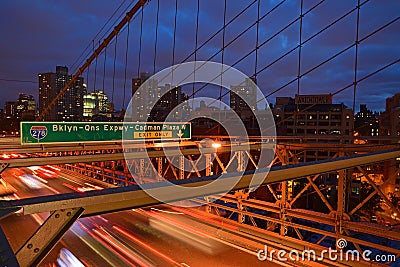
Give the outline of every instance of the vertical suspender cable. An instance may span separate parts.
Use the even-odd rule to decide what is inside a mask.
[[[109,23],[114,17],[124,4],[127,0],[123,0],[117,8],[118,9],[115,9],[113,13],[108,19],[97,33],[93,38],[92,40],[95,40],[102,32]],[[76,69],[78,64],[81,64],[84,59],[81,59],[89,48],[90,48],[90,42],[80,55],[71,66],[71,69]],[[101,38],[100,36],[99,39],[103,38],[104,36],[104,34]]]
[[[118,34],[115,38],[114,50],[114,54],[113,71],[112,88],[112,101],[114,104],[114,98],[115,86],[115,82],[116,66],[117,50],[117,48]]]
[[[300,95],[300,88],[301,70],[301,62],[302,42],[302,36],[303,16],[304,18],[303,11],[303,0],[301,0],[300,12],[299,29],[299,36],[298,55],[298,61],[297,80],[297,95]],[[293,134],[297,134],[298,119],[299,105],[297,101],[296,106],[296,108],[294,120],[295,126],[295,133]],[[303,133],[306,134],[306,132]]]
[[[104,51],[104,58],[103,69],[103,73],[102,88],[103,92],[105,92],[105,84],[106,68],[107,52],[107,46]]]
[[[224,10],[223,23],[222,42],[221,61],[222,64],[224,64],[224,60],[225,42],[226,24],[226,16],[227,2],[228,1],[224,0]],[[219,100],[220,100],[219,105],[219,123],[221,121],[222,97],[222,91],[223,73],[223,66],[221,70],[220,81]],[[220,130],[221,126],[218,122],[218,125],[217,134],[220,135]]]
[[[124,80],[123,93],[123,108],[125,111],[125,107],[126,91],[126,86],[127,70],[128,58],[129,40],[130,26],[130,22],[128,22],[127,27],[126,47],[125,60]]]
[[[258,50],[259,41],[259,37],[260,11],[261,0],[258,0],[257,7],[257,16],[256,29],[256,33],[255,52],[255,56],[254,73],[253,77],[254,79],[254,83],[258,86],[257,74],[258,60],[258,56],[259,48]],[[254,117],[252,124],[256,124],[255,123],[255,119]],[[257,103],[255,108],[257,109]],[[260,134],[262,135],[262,133],[260,130]],[[254,128],[255,125],[253,125]],[[267,108],[266,106],[265,108]]]
[[[258,0],[257,13],[256,33],[255,53],[255,58],[254,73],[253,78],[254,76],[254,81],[257,85],[257,71],[258,63],[259,41],[259,33],[260,15],[260,8],[261,0]]]
[[[157,0],[157,10],[156,14],[155,37],[154,51],[153,68],[153,74],[155,74],[156,70],[156,60],[157,52],[158,34],[159,16],[159,12],[160,0]]]
[[[174,23],[174,28],[173,43],[172,60],[172,66],[174,65],[175,61],[175,57],[176,39],[176,32],[177,22],[178,4],[178,0],[175,0],[175,6]],[[171,80],[171,88],[173,85],[173,78],[174,70],[172,67]]]
[[[137,73],[137,77],[140,77],[141,58],[142,44],[143,25],[144,9],[142,6],[141,13],[141,17],[140,34],[139,42],[138,59],[138,64]]]
[[[97,70],[98,56],[97,56],[95,60],[95,64],[94,75],[94,79],[93,90],[95,93],[96,89],[96,85],[97,75]],[[93,51],[94,49],[94,39],[93,41]]]
[[[355,58],[354,71],[353,98],[353,112],[355,112],[356,104],[356,99],[357,81],[358,61],[359,41],[359,33],[360,13],[360,0],[358,0],[357,8],[356,29],[355,51]]]
[[[200,4],[200,0],[197,0],[197,9],[196,20],[195,39],[195,44],[194,59],[195,63],[197,60],[198,40],[199,21]],[[192,89],[192,95],[194,101],[195,96],[195,85],[193,82]],[[196,64],[194,64],[194,70],[193,72],[195,82],[196,80]],[[194,111],[194,102],[193,100],[192,103],[192,108]]]
[[[126,14],[119,23],[115,26],[113,31],[111,31],[101,43],[97,49],[93,52],[85,62],[71,78],[68,82],[57,94],[51,101],[44,110],[39,116],[36,120],[39,121],[43,120],[44,116],[50,111],[57,102],[63,95],[73,84],[96,58],[107,45],[111,42],[113,38],[117,36],[122,28],[128,23],[129,23],[133,15],[142,7],[146,4],[148,0],[139,0]]]
[[[90,64],[87,68],[86,75],[86,93],[88,93],[89,82],[89,78]]]

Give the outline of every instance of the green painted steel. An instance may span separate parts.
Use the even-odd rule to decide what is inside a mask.
[[[39,143],[43,144],[54,143],[71,143],[88,142],[111,141],[131,140],[168,140],[191,139],[191,124],[175,122],[171,123],[153,122],[141,123],[137,122],[133,123],[111,122],[21,122],[21,144],[28,144]]]

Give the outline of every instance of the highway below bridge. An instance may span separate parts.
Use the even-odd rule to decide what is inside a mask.
[[[169,266],[202,266],[206,263],[214,266],[247,266],[250,261],[255,266],[273,265],[257,260],[257,253],[267,245],[270,249],[301,252],[306,249],[313,249],[319,253],[328,247],[335,247],[335,240],[346,239],[358,250],[370,248],[395,256],[400,254],[396,244],[400,239],[400,233],[397,228],[351,220],[348,216],[361,208],[365,201],[350,211],[343,206],[333,206],[314,182],[323,173],[338,172],[338,190],[346,176],[342,170],[363,170],[363,166],[380,163],[400,157],[397,144],[366,146],[335,144],[277,144],[275,163],[273,168],[237,171],[239,165],[235,166],[236,171],[229,171],[224,179],[218,179],[218,175],[201,176],[200,171],[191,179],[180,179],[178,174],[174,183],[186,187],[196,187],[200,190],[177,194],[171,185],[155,180],[146,188],[152,192],[165,192],[166,201],[162,202],[148,195],[136,185],[116,187],[114,183],[108,184],[105,178],[114,178],[106,171],[93,165],[91,170],[83,171],[72,163],[87,163],[122,160],[124,156],[139,163],[146,152],[137,147],[131,147],[134,151],[124,155],[119,144],[110,144],[110,149],[106,150],[100,145],[47,146],[33,145],[24,148],[4,145],[4,155],[12,155],[1,160],[3,186],[15,191],[15,195],[0,202],[0,209],[3,215],[1,226],[10,244],[8,255],[13,252],[21,266],[26,266],[51,264],[69,253],[61,248],[66,248],[88,266]],[[215,156],[214,162],[227,172],[230,163],[223,162],[223,153],[231,152],[240,153],[246,146],[242,143],[217,148],[193,148],[192,143],[171,154],[190,156],[196,153],[211,154]],[[325,213],[296,209],[292,205],[309,186],[331,212]],[[303,191],[284,202],[280,199],[285,198],[283,190],[278,198],[278,191],[271,186],[278,184],[284,186],[294,179],[304,179],[305,176],[310,181]],[[292,149],[339,151],[330,159],[308,162],[299,162]],[[276,199],[275,203],[251,198],[247,189],[255,176]],[[353,266],[354,262],[335,261],[325,258],[319,261],[300,261],[304,266]],[[200,208],[180,208],[164,205],[164,202],[172,203],[177,201],[193,201],[204,205]],[[266,142],[251,142],[247,144],[250,150],[271,149],[271,145]],[[218,201],[212,202],[219,194],[225,192],[229,179],[237,179],[235,187]],[[275,254],[274,263],[286,266],[298,266],[298,261],[278,261]],[[151,149],[147,154],[151,159],[163,157],[162,151]],[[371,262],[359,261],[356,266],[370,266]],[[205,189],[201,187],[216,180],[215,186]],[[250,165],[255,163],[250,152],[247,156]],[[370,195],[383,194],[377,185],[375,191]],[[359,236],[375,236],[379,234],[379,239],[375,240]],[[305,240],[312,231],[315,241]],[[45,177],[50,173],[57,173],[56,177]],[[379,240],[388,240],[390,245],[386,245]],[[384,262],[394,267],[395,262]],[[338,218],[341,208],[345,212]],[[3,245],[3,251],[8,249]]]
[[[258,261],[254,251],[246,247],[245,243],[238,243],[238,238],[221,234],[221,228],[223,224],[201,209],[193,211],[166,205],[142,209],[134,209],[126,211],[83,218],[74,223],[61,240],[43,260],[39,266],[53,266],[60,254],[60,249],[67,249],[83,263],[87,266],[202,266],[245,266],[249,263],[253,266],[266,266],[264,262]],[[25,168],[15,168],[3,172],[3,182],[9,187],[14,188],[15,193],[9,197],[18,199],[58,194],[102,189],[105,184],[81,175],[77,175],[65,170],[52,170],[58,174],[35,181],[35,184],[27,183],[20,176],[32,174],[32,170]],[[17,214],[11,215],[0,221],[0,225],[7,234],[12,249],[17,251],[43,222],[50,213],[45,212],[23,216]],[[227,227],[234,229],[239,227],[237,223],[231,222]],[[281,266],[269,262],[267,266]]]

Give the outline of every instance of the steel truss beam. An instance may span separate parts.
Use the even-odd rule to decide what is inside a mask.
[[[76,219],[81,216],[88,216],[150,205],[159,203],[159,201],[152,198],[139,188],[137,186],[108,189],[101,191],[94,191],[81,194],[76,193],[39,197],[28,199],[0,202],[0,210],[22,208],[24,214],[38,213],[48,211],[53,211],[51,215],[39,229],[24,245],[16,254],[19,263],[23,266],[30,266],[39,262],[68,229]],[[400,151],[385,152],[339,158],[333,160],[271,168],[267,176],[267,168],[256,173],[249,171],[242,175],[239,181],[233,190],[247,189],[254,175],[264,177],[264,184],[286,181],[311,175],[363,165],[382,161],[400,156]],[[152,192],[163,193],[168,202],[202,196],[212,195],[225,192],[228,178],[216,180],[217,184],[211,189],[206,190],[200,187],[218,178],[218,176],[213,176],[176,181],[179,185],[190,187],[199,187],[197,192],[178,195],[172,187],[157,183],[150,185],[148,189]],[[252,201],[245,198],[240,201],[240,213],[242,217],[246,216],[273,221],[283,229],[289,227],[317,232],[327,236],[336,234],[307,227],[294,223],[289,220],[283,220],[268,218],[247,211],[246,204]],[[373,245],[380,250],[385,247],[346,236],[347,240],[354,243],[369,246]],[[292,210],[287,209],[285,216],[292,216]],[[398,254],[397,250],[387,248],[386,251]],[[238,178],[236,173],[228,174],[232,178]],[[285,231],[280,235],[286,235]]]
[[[225,210],[230,211],[233,213],[241,213],[247,216],[256,218],[284,226],[281,228],[290,227],[294,229],[299,229],[323,235],[324,238],[328,236],[334,238],[344,238],[356,245],[359,244],[370,247],[393,253],[396,255],[400,255],[400,250],[351,237],[351,236],[319,229],[293,222],[283,220],[280,218],[276,218],[245,211],[240,211],[237,209],[219,204],[213,203],[209,203],[209,205]],[[305,210],[287,210],[287,216],[309,220],[311,220],[325,224],[334,226],[336,223],[335,219],[324,215],[317,212],[309,213]],[[342,227],[349,230],[376,235],[384,230],[383,227],[373,226],[369,226],[363,223],[349,222],[344,221]],[[400,240],[400,233],[392,231],[381,235],[383,237],[396,240]],[[263,207],[256,204],[247,204],[252,202],[252,200],[248,200],[248,202],[243,201],[241,202],[242,206],[255,208],[261,210],[265,210]],[[238,200],[231,201],[230,202],[234,204],[238,202]],[[221,200],[227,200],[224,196]],[[275,212],[279,215],[279,210]]]
[[[8,168],[43,165],[43,158],[45,158],[47,164],[67,164],[87,162],[116,161],[114,160],[134,160],[146,158],[151,158],[164,157],[165,153],[162,151],[137,151],[126,153],[96,154],[77,155],[59,156],[55,156],[32,158],[23,158],[0,160],[0,164],[8,164]],[[250,147],[250,150],[267,149],[274,149],[275,145],[265,144],[260,144],[242,145],[225,146],[217,149],[215,148],[207,148],[185,149],[181,150],[179,149],[168,151],[168,156],[193,155],[201,153],[202,154],[212,154],[217,152],[222,153],[233,151],[242,151]]]
[[[73,208],[71,209],[64,209],[52,211],[50,215],[37,230],[16,253],[16,257],[20,266],[37,266],[41,261],[61,238],[72,225],[80,216],[83,212],[83,208]]]
[[[166,200],[170,202],[202,196],[217,194],[226,191],[227,184],[229,184],[228,179],[239,179],[237,185],[231,190],[247,189],[253,177],[263,180],[263,184],[268,184],[285,181],[331,171],[379,162],[398,157],[400,157],[400,151],[387,151],[382,152],[339,158],[331,160],[308,163],[303,163],[296,165],[288,165],[284,167],[275,167],[256,171],[247,171],[243,175],[234,173],[227,174],[227,178],[221,179],[217,179],[219,175],[175,181],[175,183],[187,187],[199,187],[195,193],[185,193],[178,196],[175,187],[164,183],[156,183],[145,185],[147,191],[166,196]],[[88,216],[115,211],[138,207],[146,206],[160,203],[159,201],[149,196],[137,186],[130,186],[128,187],[105,189],[101,191],[96,191],[81,193],[72,193],[49,196],[45,196],[19,200],[4,201],[0,201],[0,210],[18,208],[23,208],[24,214],[29,214],[69,208],[76,208],[83,207],[85,210],[82,216]],[[201,186],[207,184],[212,181],[216,181],[214,188],[201,188]]]
[[[300,256],[303,251],[312,249],[319,255],[321,255],[321,251],[328,249],[327,248],[318,244],[314,244],[288,236],[283,237],[277,233],[249,225],[243,224],[238,225],[235,221],[226,218],[222,218],[212,214],[206,216],[209,216],[213,222],[202,222],[212,227],[215,227],[215,221],[221,222],[218,224],[218,234],[225,240],[232,239],[235,245],[241,244],[248,249],[254,247],[253,251],[257,251],[261,249],[265,249],[264,245],[267,245],[269,251],[274,250],[282,250],[291,251],[295,250]],[[325,254],[323,259],[319,263],[315,261],[307,261],[307,256],[305,261],[297,262],[287,261],[286,263],[291,263],[290,266],[310,266],[314,267],[319,266],[330,266],[334,267],[343,266],[356,266],[360,267],[375,266],[383,266],[378,264],[364,261],[362,259],[357,263],[347,261],[338,257],[337,260],[333,261]],[[200,221],[205,215],[203,211],[192,209],[189,211],[186,209],[175,208],[175,210],[185,213]],[[229,225],[240,229],[237,231],[232,231]],[[233,235],[226,235],[225,232],[231,232]]]

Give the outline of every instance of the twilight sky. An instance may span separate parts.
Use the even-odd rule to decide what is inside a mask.
[[[357,4],[357,0],[327,0],[323,1],[303,0],[303,17],[301,33],[299,16],[301,0],[261,0],[259,9],[261,20],[258,26],[258,42],[257,65],[255,52],[257,31],[258,0],[226,1],[226,22],[236,18],[232,23],[203,46],[204,42],[222,27],[224,19],[224,0],[200,0],[198,39],[199,50],[196,54],[197,60],[211,60],[231,65],[248,55],[234,66],[251,77],[256,70],[260,89],[266,94],[268,102],[275,102],[276,96],[294,96],[299,88],[302,94],[335,93],[354,82],[356,50],[355,46],[357,11],[351,11]],[[32,94],[37,98],[38,92],[37,73],[55,71],[55,65],[67,65],[73,73],[87,57],[93,45],[97,46],[119,19],[137,0],[73,0],[63,1],[41,0],[2,0],[0,4],[0,108],[7,101],[16,100],[20,92]],[[134,18],[129,28],[129,37],[127,42],[127,27],[118,38],[117,45],[113,42],[99,58],[83,76],[88,84],[88,91],[103,88],[119,109],[123,106],[124,86],[127,100],[131,90],[131,78],[144,71],[153,72],[180,62],[188,57],[195,48],[197,0],[178,0],[175,48],[173,50],[174,36],[175,0],[161,0],[159,10],[159,26],[156,32],[157,0],[153,0],[145,6],[143,14],[142,41],[140,45],[141,12]],[[388,64],[400,59],[400,0],[361,0],[359,36],[357,79],[361,79]],[[362,81],[357,85],[356,106],[365,102],[372,110],[383,110],[385,98],[400,92],[400,62]],[[352,108],[353,102],[353,86],[333,96],[335,102],[343,102]],[[343,16],[339,22],[314,37],[312,36]],[[340,55],[312,71],[312,69],[336,54]],[[299,68],[299,45],[300,32],[303,43],[301,51]],[[298,85],[296,78],[299,70],[302,77]],[[219,52],[223,44],[228,45],[223,53]],[[373,32],[391,22],[388,26],[379,31]],[[84,57],[78,58],[87,47]],[[115,16],[106,24],[115,10]],[[8,80],[29,81],[33,82],[17,82]],[[125,63],[128,42],[127,65]],[[194,60],[193,54],[186,60]],[[237,16],[247,6],[246,11]],[[244,30],[244,35],[236,38]],[[96,35],[104,25],[103,31]],[[112,97],[113,83],[115,92]],[[158,41],[155,46],[156,34]],[[115,76],[113,69],[115,61]]]

